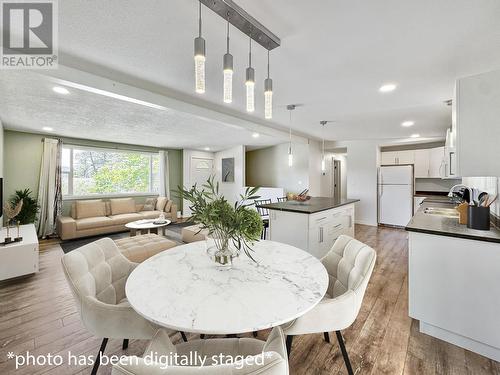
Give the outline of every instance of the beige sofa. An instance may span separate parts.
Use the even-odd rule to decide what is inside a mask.
[[[112,233],[126,230],[125,225],[130,222],[143,219],[153,219],[158,217],[163,210],[166,219],[177,222],[177,206],[171,201],[164,197],[158,197],[154,203],[154,207],[136,204],[134,198],[120,198],[105,200],[100,199],[94,200],[78,200],[72,203],[70,216],[59,216],[56,222],[58,234],[62,240]]]

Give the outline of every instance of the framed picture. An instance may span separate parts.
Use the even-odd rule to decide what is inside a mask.
[[[222,182],[234,182],[234,158],[223,158],[222,161]]]

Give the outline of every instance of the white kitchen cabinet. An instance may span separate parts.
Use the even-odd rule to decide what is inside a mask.
[[[414,164],[415,161],[414,150],[405,150],[403,151],[398,151],[397,153],[398,163],[399,165],[406,164]]]
[[[496,243],[413,232],[409,232],[409,268],[408,272],[409,304],[409,316],[419,321],[419,331],[500,362],[500,325],[498,321],[500,314],[500,245]]]
[[[429,149],[418,149],[420,150],[415,150],[415,157],[414,170],[415,178],[428,178],[429,176],[429,164],[430,154]]]
[[[381,165],[394,165],[413,164],[415,160],[414,151],[412,150],[405,150],[403,151],[386,151],[381,153]]]
[[[396,165],[397,163],[397,152],[388,151],[386,152],[382,152],[381,155],[381,165]]]
[[[457,175],[474,177],[495,176],[500,176],[500,164],[498,160],[498,144],[500,136],[500,70],[494,71],[460,79],[456,82],[455,93],[455,100],[453,101],[452,134],[455,139],[456,154],[447,157],[452,159],[456,157]],[[453,169],[453,159],[450,164]]]
[[[438,148],[433,148],[429,150],[429,173],[428,178],[444,178],[444,147],[436,147]]]
[[[275,210],[270,210],[269,220],[270,218],[269,239],[273,241],[282,242],[297,247],[306,251],[318,258],[321,258],[328,253],[336,239],[342,234],[344,234],[354,237],[354,203],[311,214],[287,211]]]

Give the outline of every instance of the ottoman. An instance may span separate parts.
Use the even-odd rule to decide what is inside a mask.
[[[176,243],[162,236],[155,234],[146,234],[115,240],[117,246],[123,255],[133,262],[140,263],[152,256],[160,252],[176,246]]]
[[[182,228],[181,237],[182,235],[182,240],[184,243],[188,243],[205,240],[208,234],[208,230],[204,230],[200,231],[201,225],[197,224],[198,225],[193,225]]]

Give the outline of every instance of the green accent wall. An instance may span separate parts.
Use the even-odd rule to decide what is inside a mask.
[[[42,153],[42,140],[46,135],[6,130],[4,130],[3,172],[4,178],[4,199],[7,200],[16,190],[30,188],[37,197]],[[140,151],[160,151],[158,148],[130,145],[62,137],[63,143],[77,145]],[[172,191],[183,184],[182,179],[182,150],[171,149],[167,149],[169,160],[169,167],[170,189]],[[171,192],[171,199],[176,203],[180,210],[182,210],[182,202]],[[63,202],[63,213],[69,213],[70,201]],[[137,197],[137,201],[141,202],[141,197]]]

